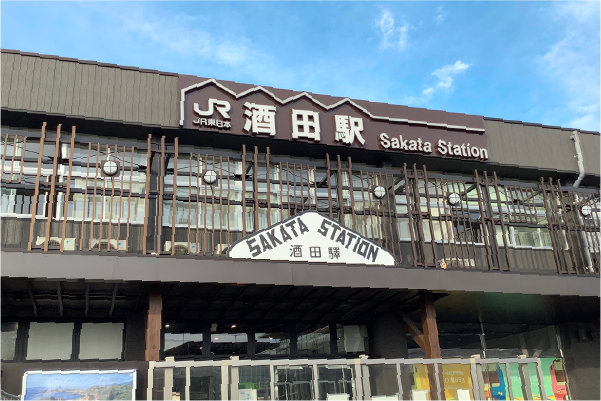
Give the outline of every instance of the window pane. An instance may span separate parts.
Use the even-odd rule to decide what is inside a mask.
[[[229,356],[246,355],[248,351],[248,336],[246,332],[246,326],[237,324],[239,325],[221,325],[212,330],[211,337],[211,355],[215,356],[219,355],[224,356]]]
[[[297,347],[298,355],[327,355],[331,353],[330,348],[330,338],[329,325],[314,325],[307,327],[299,327],[297,338]]]
[[[308,400],[313,399],[313,372],[311,366],[276,366],[274,370],[275,384],[275,400]]]
[[[341,397],[349,396],[346,399],[354,399],[353,370],[351,367],[342,365],[331,365],[327,366],[318,366],[318,388],[319,390],[318,399],[325,400],[334,398],[339,399],[344,399]]]
[[[255,333],[255,355],[290,355],[290,340],[288,332],[271,332],[269,333]]]
[[[398,399],[399,390],[397,374],[397,367],[393,364],[387,365],[381,364],[383,365],[368,365],[369,373],[370,388],[372,397],[376,396],[382,399],[385,397],[394,397],[394,399]]]
[[[210,366],[212,367],[190,367],[190,400],[221,400],[221,384],[222,380],[221,375],[221,367]]]
[[[369,354],[368,338],[367,333],[367,329],[365,325],[337,325],[337,343],[338,353],[342,355],[348,355],[353,354],[357,355],[362,354]]]
[[[232,394],[232,399],[263,400],[271,399],[270,390],[270,374],[268,366],[241,366],[239,369],[238,396],[236,394]]]
[[[182,333],[165,333],[164,338],[164,353],[165,357],[170,356],[202,356],[203,346],[203,333],[188,333],[184,332]]]

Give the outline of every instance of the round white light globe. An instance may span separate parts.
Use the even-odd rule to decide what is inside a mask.
[[[583,205],[580,210],[582,215],[587,217],[591,215],[592,213],[592,209],[590,205]]]
[[[203,176],[203,180],[206,181],[204,182],[210,185],[214,184],[217,180],[217,176],[216,172],[212,170],[209,170],[205,172]]]
[[[449,204],[449,205],[454,206],[458,205],[461,201],[461,198],[459,194],[455,193],[452,193],[448,195],[447,200]]]
[[[108,176],[113,176],[117,174],[119,169],[118,165],[115,161],[111,160],[108,160],[103,164],[102,169],[103,173]]]
[[[373,188],[372,192],[375,198],[376,197],[378,199],[382,199],[386,194],[386,190],[384,187],[380,186],[377,186]]]

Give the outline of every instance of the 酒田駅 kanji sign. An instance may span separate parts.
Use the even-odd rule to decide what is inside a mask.
[[[366,238],[342,225],[338,222],[314,211],[307,211],[295,215],[288,219],[275,224],[270,227],[239,240],[228,249],[228,256],[237,259],[256,259],[278,261],[298,261],[322,263],[334,263],[376,265],[395,265],[395,258],[390,252]]]
[[[483,117],[355,100],[262,87],[179,75],[179,125],[184,128],[294,141],[300,141],[374,150],[483,161],[489,159]]]

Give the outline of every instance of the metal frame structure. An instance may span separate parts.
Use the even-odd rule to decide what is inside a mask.
[[[3,236],[3,245],[14,248],[88,252],[122,252],[172,256],[184,254],[200,257],[224,257],[228,246],[249,233],[258,231],[301,211],[314,210],[326,214],[388,249],[402,266],[514,271],[531,269],[562,274],[599,274],[600,260],[601,199],[599,189],[564,188],[559,180],[532,182],[501,181],[494,172],[474,170],[473,176],[450,175],[427,171],[426,167],[410,166],[380,168],[354,165],[350,157],[345,160],[328,156],[323,160],[303,159],[300,163],[271,153],[268,146],[263,152],[243,146],[241,152],[180,146],[177,137],[171,145],[165,139],[148,136],[146,146],[140,141],[121,143],[101,138],[94,142],[85,137],[78,137],[74,126],[70,136],[61,135],[61,125],[52,134],[45,123],[39,134],[29,131],[22,135],[5,134],[2,143],[2,183],[5,190],[33,194],[9,200],[2,217],[16,219],[22,226],[30,218],[27,241],[17,239],[8,244],[10,236]],[[555,269],[515,262],[516,254],[524,252],[542,252],[555,265]],[[101,173],[102,162],[113,158],[122,167],[116,176],[108,177]],[[379,200],[370,191],[375,186],[383,186],[388,194]],[[203,180],[206,171],[215,171],[217,180],[212,185]],[[453,206],[446,201],[449,194],[457,194],[461,201]],[[523,239],[534,235],[535,248],[524,246]],[[131,218],[140,208],[135,202],[144,203],[144,215]],[[593,212],[586,217],[581,212],[583,206],[590,206]],[[77,219],[75,197],[83,199]]]
[[[540,399],[546,399],[540,358],[508,358],[432,359],[370,359],[366,358],[348,359],[296,359],[274,360],[247,360],[231,359],[219,361],[172,361],[150,362],[148,373],[147,399],[152,400],[162,393],[164,397],[159,399],[170,400],[172,396],[165,396],[166,391],[170,392],[173,385],[173,368],[185,368],[186,380],[184,396],[186,400],[190,400],[190,368],[201,367],[221,367],[221,400],[238,399],[238,368],[264,366],[269,367],[270,377],[270,399],[279,399],[275,393],[274,370],[275,366],[302,366],[311,367],[313,374],[312,382],[313,400],[326,399],[325,395],[319,393],[318,376],[318,367],[330,367],[334,368],[345,366],[352,369],[353,375],[353,395],[348,399],[358,399],[372,400],[370,385],[369,366],[376,365],[396,366],[397,378],[398,400],[412,399],[410,395],[403,395],[401,365],[407,366],[416,364],[432,366],[430,392],[435,396],[430,399],[443,399],[444,386],[443,382],[442,366],[453,364],[469,365],[474,399],[486,399],[482,366],[486,364],[501,364],[505,373],[508,389],[508,399],[514,399],[512,384],[510,379],[509,366],[513,363],[519,364],[520,376],[522,391],[526,400],[534,400],[527,364],[532,363],[536,364],[536,369]],[[164,370],[165,380],[161,389],[154,389],[155,372],[158,368]]]

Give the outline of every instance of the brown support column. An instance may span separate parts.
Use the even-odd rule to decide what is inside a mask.
[[[441,354],[436,318],[436,313],[432,293],[427,292],[423,292],[420,294],[421,300],[422,326],[425,346],[426,350],[426,358],[441,358]]]
[[[162,293],[160,285],[155,285],[149,286],[149,302],[146,329],[146,342],[145,361],[159,361],[160,352],[162,321]]]

